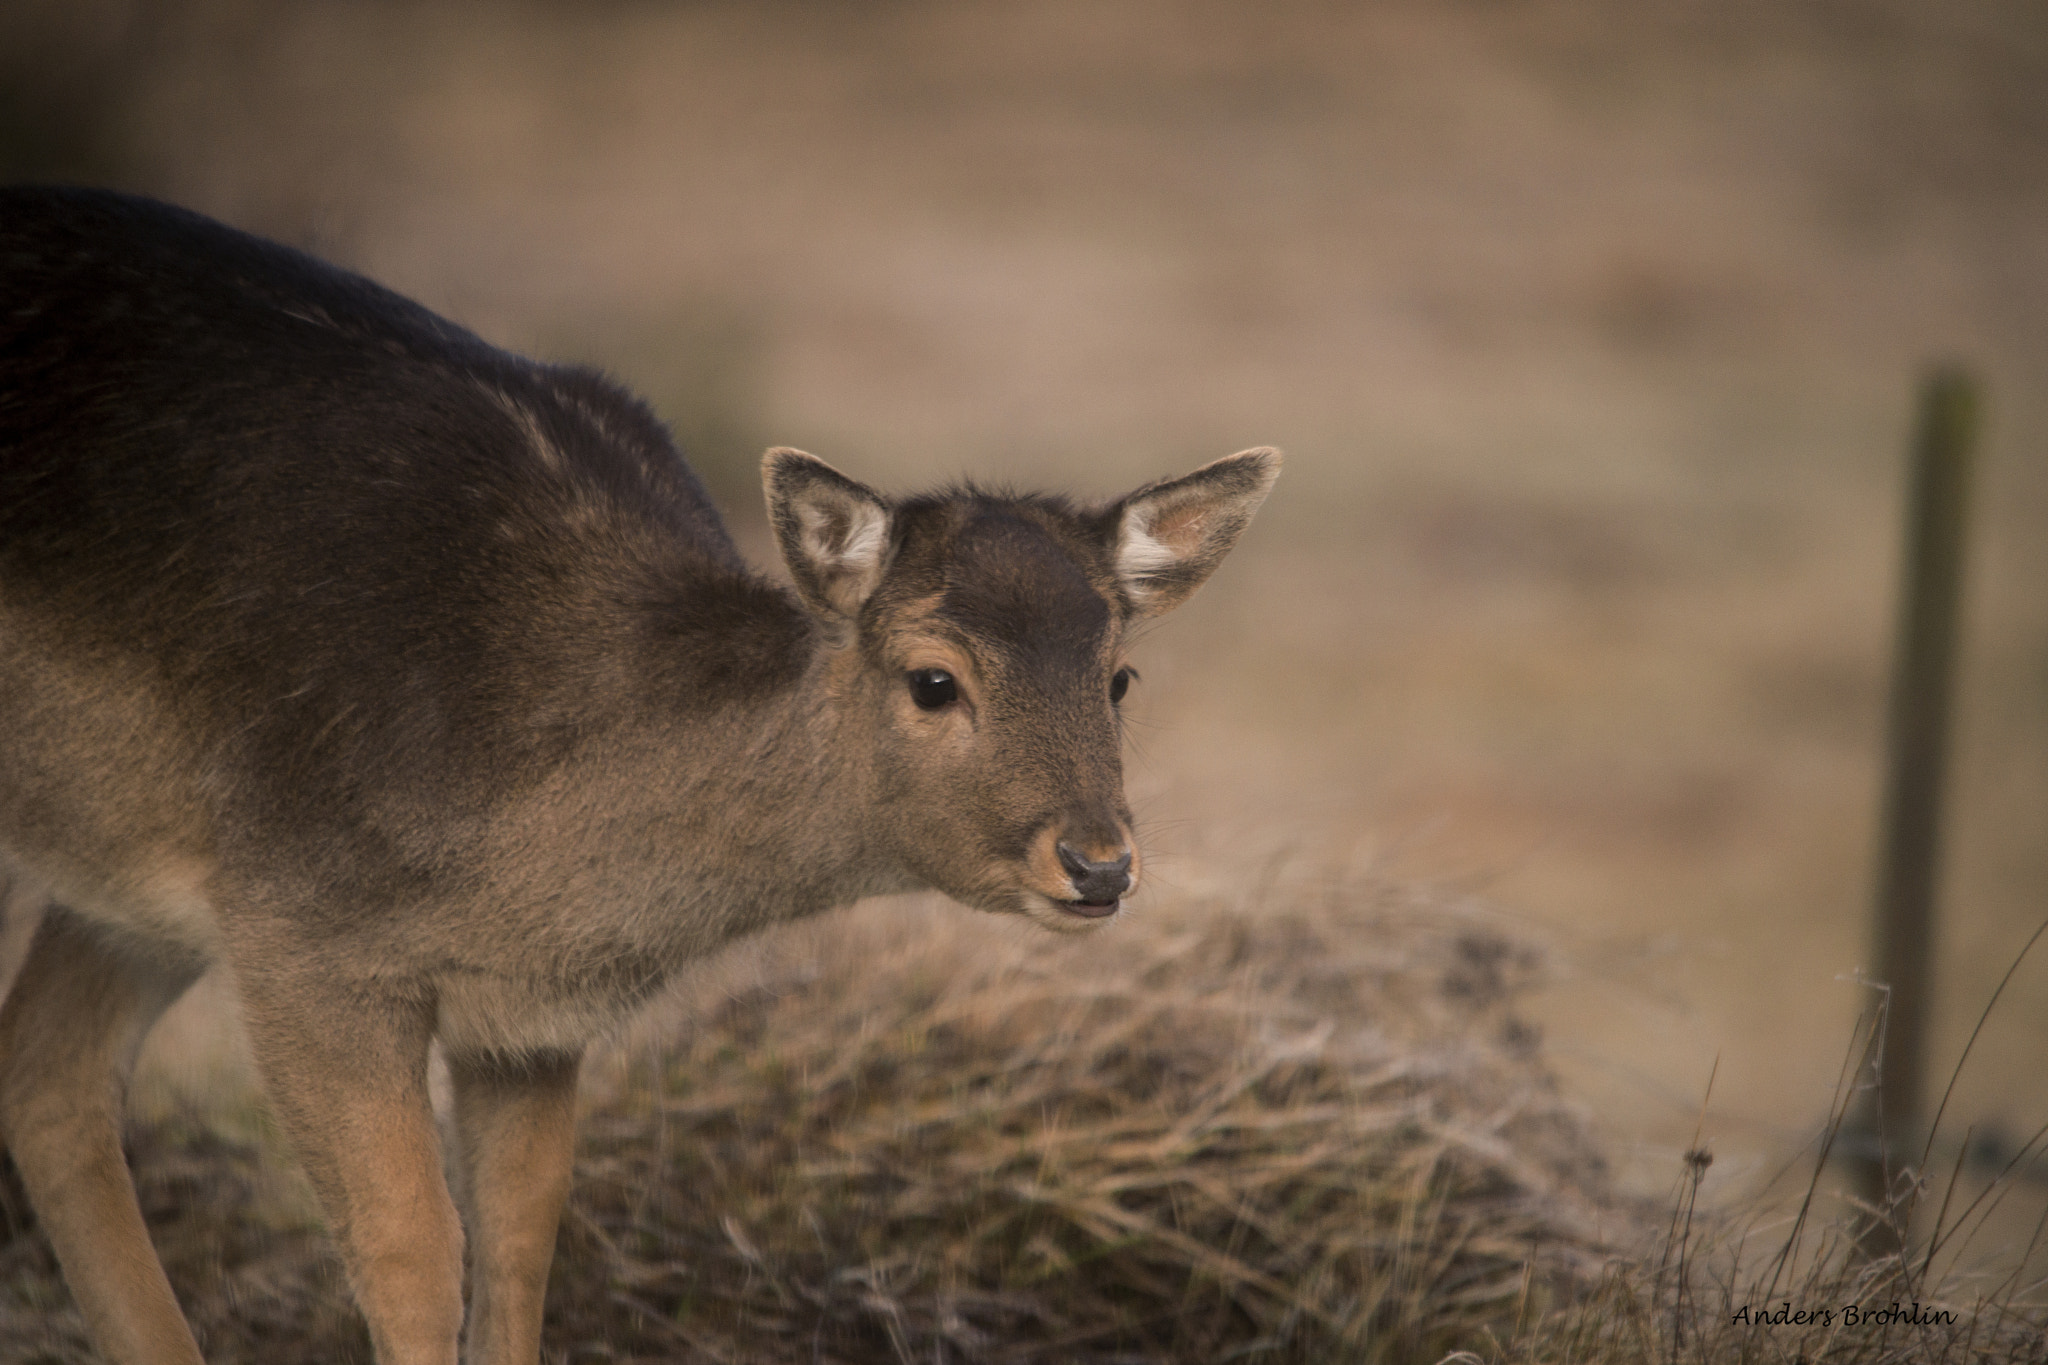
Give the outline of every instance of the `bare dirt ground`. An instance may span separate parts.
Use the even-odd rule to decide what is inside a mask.
[[[1888,644],[1902,454],[1916,374],[1931,356],[1962,357],[1989,383],[1942,928],[1935,1069],[1944,1071],[2008,960],[2048,906],[2048,61],[2048,19],[2031,3],[1542,3],[726,3],[680,5],[22,6],[0,29],[17,103],[78,113],[83,133],[23,144],[47,163],[167,197],[353,265],[517,349],[608,366],[656,402],[761,549],[751,461],[769,442],[797,444],[898,489],[967,474],[1105,495],[1253,443],[1285,446],[1289,469],[1261,521],[1205,593],[1140,648],[1132,788],[1169,891],[1244,880],[1270,860],[1355,864],[1479,891],[1561,945],[1566,963],[1543,1007],[1552,1054],[1646,1182],[1668,1182],[1719,1057],[1708,1128],[1730,1190],[1769,1172],[1817,1126],[1858,1008]],[[1949,1121],[2018,1140],[2048,1119],[2048,961],[2024,974],[1979,1045]],[[155,1049],[170,1075],[192,1048],[197,1007]]]

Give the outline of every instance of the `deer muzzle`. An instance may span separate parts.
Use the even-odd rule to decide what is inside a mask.
[[[1069,909],[1088,917],[1096,917],[1113,913],[1132,884],[1131,869],[1134,853],[1128,848],[1123,848],[1112,858],[1098,859],[1062,839],[1054,845],[1058,861],[1070,880],[1074,895],[1066,904]]]

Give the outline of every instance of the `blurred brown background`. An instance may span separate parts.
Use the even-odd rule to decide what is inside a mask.
[[[753,461],[767,443],[798,444],[890,489],[971,475],[1104,495],[1254,443],[1283,445],[1289,469],[1259,523],[1206,592],[1140,647],[1131,782],[1162,888],[1247,884],[1277,861],[1378,866],[1480,894],[1561,948],[1545,1019],[1555,1060],[1645,1181],[1668,1181],[1719,1055],[1709,1134],[1737,1177],[1768,1171],[1819,1125],[1863,989],[1880,737],[1911,390],[1925,361],[1960,357],[1985,377],[1991,402],[1975,507],[1931,1068],[1944,1077],[1985,999],[2048,901],[2048,12],[2032,0],[1387,0],[1383,3],[829,3],[411,4],[15,0],[0,10],[0,166],[10,177],[107,183],[168,198],[362,270],[514,349],[608,367],[661,409],[765,563]],[[1960,1119],[2013,1144],[2048,1118],[2048,958],[2023,971],[1960,1084]],[[157,1050],[170,1060],[197,1035],[189,1017]]]

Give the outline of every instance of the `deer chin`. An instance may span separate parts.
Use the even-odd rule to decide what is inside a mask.
[[[1123,899],[1103,905],[1057,899],[1029,889],[1024,889],[1019,894],[1023,912],[1027,918],[1053,932],[1071,934],[1092,932],[1120,918],[1123,911]]]
[[[1134,887],[1130,887],[1118,901],[1094,904],[1060,896],[1041,887],[1053,885],[1070,892],[1071,888],[1028,873],[1021,877],[999,864],[991,864],[975,882],[967,886],[938,887],[943,893],[963,905],[989,913],[1020,915],[1053,932],[1068,934],[1087,933],[1120,919]]]

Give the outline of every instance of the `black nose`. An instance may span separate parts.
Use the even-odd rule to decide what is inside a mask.
[[[1061,841],[1056,844],[1056,853],[1063,868],[1070,876],[1077,900],[1085,904],[1107,905],[1118,901],[1132,883],[1128,872],[1133,858],[1128,849],[1114,861],[1093,862],[1068,843]]]

